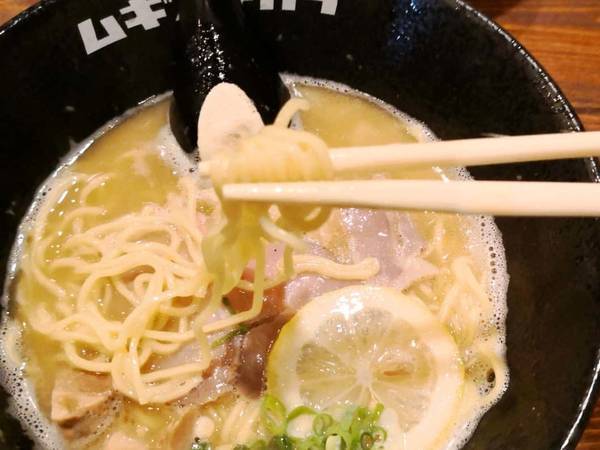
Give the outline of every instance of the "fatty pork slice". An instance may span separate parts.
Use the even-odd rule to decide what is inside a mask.
[[[411,220],[409,215],[405,213],[389,212],[378,210],[350,208],[341,210],[341,219],[347,234],[350,253],[352,262],[356,263],[368,257],[378,258],[380,265],[380,272],[366,283],[371,284],[392,287],[402,290],[407,288],[415,282],[421,279],[433,276],[437,273],[437,268],[422,258],[420,254],[424,251],[425,243]]]
[[[265,291],[263,298],[263,309],[258,317],[246,324],[247,330],[245,335],[231,344],[236,347],[237,355],[237,386],[243,394],[256,399],[264,389],[265,382],[264,373],[268,354],[281,329],[294,314],[283,306],[284,289],[281,284]],[[236,288],[229,293],[227,297],[233,309],[238,313],[249,309],[252,303],[253,293]],[[251,281],[254,277],[252,269],[247,269],[244,274],[244,279]],[[277,249],[273,247],[266,251],[277,254]]]
[[[265,291],[263,298],[263,307],[259,316],[243,325],[245,333],[213,349],[213,361],[203,375],[204,379],[186,395],[177,401],[180,406],[200,405],[213,401],[238,387],[246,396],[257,397],[263,389],[264,379],[263,373],[267,354],[280,329],[291,316],[283,310],[283,285],[278,285]],[[200,350],[199,345],[195,340],[184,346],[177,352],[161,360],[156,368],[163,369],[196,361]],[[252,304],[253,292],[235,288],[225,296],[231,308],[238,313],[249,309]],[[251,267],[244,271],[243,279],[252,281],[255,273]]]
[[[51,419],[58,424],[64,437],[68,441],[71,448],[83,448],[96,440],[109,428],[122,405],[121,397],[112,390],[112,382],[110,377],[106,375],[101,375],[70,369],[65,369],[57,374],[51,397]]]
[[[310,247],[310,253],[343,262],[358,263],[371,256],[379,261],[380,269],[375,276],[365,281],[346,281],[332,279],[315,274],[303,274],[288,282],[285,287],[285,305],[292,310],[297,310],[313,298],[334,290],[355,284],[365,284],[390,287],[405,290],[416,281],[433,276],[437,273],[437,268],[421,257],[425,247],[425,242],[412,222],[408,214],[367,209],[348,208],[335,211],[327,225],[316,234],[310,236],[315,241]]]
[[[202,381],[186,395],[176,401],[176,404],[183,407],[191,405],[202,405],[217,400],[222,396],[234,390],[237,376],[238,355],[238,349],[241,344],[238,339],[234,339],[230,342],[213,351],[219,355],[215,357],[208,368],[204,371]],[[181,361],[195,361],[199,352],[199,343],[193,342],[183,347],[181,351],[176,354]]]
[[[238,379],[238,385],[242,393],[251,398],[258,398],[263,391],[265,386],[265,372],[268,354],[281,329],[292,317],[292,313],[288,312],[284,312],[276,316],[272,317],[250,329],[248,333],[244,336],[239,352]]]
[[[108,376],[99,375],[73,370],[63,370],[56,378],[55,385],[52,392],[51,419],[58,423],[64,423],[75,420],[80,419],[90,411],[99,408],[109,400],[113,394],[111,380]]]

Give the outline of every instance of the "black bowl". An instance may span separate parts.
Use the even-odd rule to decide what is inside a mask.
[[[458,0],[250,0],[244,5],[251,20],[261,29],[280,70],[339,81],[376,96],[425,123],[442,139],[477,137],[488,133],[517,134],[581,130],[581,123],[555,84],[522,47],[493,22]],[[174,22],[171,0],[47,0],[16,18],[0,30],[0,230],[2,238],[0,258],[3,268],[17,228],[37,186],[49,175],[74,141],[82,140],[107,121],[152,96],[171,89],[174,69],[170,39]],[[511,372],[510,388],[498,405],[486,414],[466,449],[574,449],[591,408],[597,386],[599,338],[600,229],[595,219],[506,219],[496,220],[504,236],[510,279],[507,331],[508,361]],[[557,162],[473,168],[472,173],[480,179],[588,181],[599,177],[592,159]],[[31,447],[16,422],[2,412],[0,422],[5,448],[27,448]]]

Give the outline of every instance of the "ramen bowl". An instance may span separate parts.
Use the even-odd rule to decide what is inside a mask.
[[[382,100],[426,124],[440,139],[578,131],[583,129],[572,108],[552,80],[518,42],[490,20],[459,0],[383,0],[376,2],[356,0],[287,0],[282,2],[248,0],[243,3],[249,20],[259,32],[279,71],[343,83]],[[25,12],[0,29],[0,152],[1,268],[5,271],[18,226],[31,202],[38,186],[48,177],[71,148],[107,122],[151,97],[172,90],[175,66],[172,39],[176,18],[171,1],[71,0],[47,0]],[[600,336],[600,230],[595,219],[500,218],[496,221],[503,235],[510,277],[508,295],[507,342],[510,385],[502,400],[485,415],[465,449],[523,449],[574,448],[593,405],[596,393]],[[470,168],[476,179],[548,181],[596,181],[599,175],[594,159]],[[5,411],[11,398],[3,391],[0,429],[4,448],[32,448],[24,428]],[[6,283],[4,308],[10,308],[10,282]]]

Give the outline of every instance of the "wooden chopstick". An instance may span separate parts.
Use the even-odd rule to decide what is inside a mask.
[[[503,216],[579,216],[596,217],[600,216],[600,184],[593,183],[537,182],[483,181],[391,180],[358,180],[352,181],[297,182],[293,183],[262,183],[232,184],[223,186],[223,196],[230,200],[338,206],[346,206],[391,209],[427,210],[434,211]]]
[[[486,138],[418,143],[388,144],[390,145],[331,148],[330,153],[335,172],[391,170],[404,167],[435,166],[447,167],[485,165],[600,156],[600,131],[594,132],[579,132]],[[197,172],[204,177],[210,174],[210,162],[200,162]]]
[[[440,166],[444,167],[484,165],[588,157],[600,155],[600,132],[582,132],[486,138],[446,141],[436,141],[424,143],[398,144],[364,147],[331,148],[330,152],[335,172],[363,170],[380,170],[414,166]]]

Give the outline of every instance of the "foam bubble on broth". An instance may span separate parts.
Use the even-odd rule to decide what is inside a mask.
[[[2,345],[0,345],[0,382],[4,388],[10,395],[8,412],[19,420],[27,435],[35,442],[35,448],[39,448],[51,450],[59,450],[63,449],[63,443],[58,431],[41,412],[35,398],[34,385],[24,376],[25,362],[14,361],[9,355],[14,351],[22,355],[22,328],[11,315],[10,309],[13,305],[9,305],[11,289],[18,281],[18,262],[21,258],[26,238],[44,200],[52,190],[53,182],[58,179],[68,165],[65,161],[74,161],[83,148],[89,146],[87,141],[69,154],[58,168],[41,187],[24,219],[19,227],[16,240],[9,257],[7,272],[2,299],[3,315],[0,330],[2,337]],[[13,343],[7,342],[7,336],[15,332],[19,333]],[[8,348],[7,345],[14,345],[14,348]]]
[[[10,394],[8,413],[17,418],[28,435],[35,443],[36,448],[41,448],[51,450],[62,450],[62,441],[56,429],[40,412],[33,394],[33,385],[22,375],[24,367],[22,363],[18,364],[9,357],[10,351],[5,345],[6,339],[14,325],[7,312],[3,318],[1,330],[2,342],[0,346],[0,363],[1,367],[0,380],[5,390]],[[22,348],[21,341],[17,339],[13,350],[21,353]]]
[[[10,394],[8,412],[19,420],[29,438],[33,440],[36,449],[61,450],[64,446],[62,439],[56,427],[42,414],[35,398],[34,385],[24,376],[25,362],[15,361],[9,357],[11,352],[15,351],[22,355],[22,328],[12,317],[10,299],[12,289],[18,281],[18,263],[21,259],[25,244],[26,238],[37,218],[40,209],[45,199],[53,190],[53,185],[62,175],[92,143],[95,139],[116,125],[121,120],[110,122],[88,139],[74,148],[63,158],[58,167],[41,186],[17,231],[17,237],[10,254],[7,266],[7,277],[5,281],[2,302],[3,314],[0,330],[2,341],[0,348],[0,382],[6,391]],[[6,339],[15,329],[19,329],[17,338],[14,342],[14,349],[6,348],[8,343]]]
[[[466,233],[471,246],[480,248],[484,252],[483,259],[488,271],[487,289],[493,308],[493,325],[497,331],[494,335],[494,340],[490,343],[495,354],[500,356],[504,361],[506,353],[505,323],[508,310],[507,305],[507,294],[509,278],[504,247],[500,231],[492,217],[488,216],[475,216],[471,218],[473,225],[473,229]],[[481,362],[476,362],[481,366],[478,376],[470,381],[480,385],[480,394],[486,394],[492,390],[498,380],[503,379],[503,383],[495,396],[486,400],[477,407],[463,403],[459,413],[459,419],[455,422],[453,434],[444,447],[445,450],[459,450],[465,446],[475,431],[478,424],[486,412],[499,401],[508,388],[509,380],[509,373],[494,374],[494,380],[482,379],[486,376],[485,367]],[[465,180],[474,179],[465,168],[456,170],[457,178]]]
[[[0,347],[0,382],[11,395],[9,412],[21,421],[38,448],[58,450],[64,447],[56,427],[47,420],[37,406],[33,387],[23,376],[23,363],[14,363],[9,356],[5,343],[14,321],[7,312],[3,317],[0,331],[3,343]],[[508,284],[505,253],[500,232],[492,217],[479,216],[468,219],[473,223],[465,231],[470,249],[480,255],[480,260],[486,265],[488,290],[493,309],[496,330],[495,341],[491,342],[496,354],[504,358],[505,346],[506,295]],[[121,117],[110,122],[95,133],[92,137],[73,149],[62,161],[58,168],[41,187],[21,225],[8,262],[8,269],[3,298],[3,306],[8,312],[9,293],[11,285],[17,281],[18,265],[27,235],[45,198],[51,193],[55,183],[68,169],[98,138],[136,113],[139,108],[134,108]],[[362,98],[383,108],[407,126],[407,130],[419,141],[436,140],[435,136],[426,126],[378,99],[356,91],[342,84],[310,78],[285,75],[284,80],[291,89],[297,84],[324,88],[347,95]],[[464,405],[455,424],[452,436],[442,448],[452,450],[463,447],[472,434],[483,415],[501,397],[507,386],[503,386],[496,397],[490,399],[475,410],[470,409]],[[163,160],[170,163],[177,175],[195,173],[198,155],[187,155],[181,151],[167,123],[155,139],[157,149]],[[469,180],[473,179],[466,168],[436,170],[440,176],[452,179]],[[157,103],[165,99],[169,93],[145,103],[142,107]],[[16,352],[21,353],[21,343],[16,335]],[[483,382],[484,389],[490,389],[492,384]],[[509,377],[505,374],[506,383]]]
[[[160,131],[156,139],[157,149],[162,159],[170,164],[174,169],[176,173],[182,176],[196,173],[199,160],[199,158],[197,150],[193,153],[189,155],[182,151],[175,137],[172,133],[169,125],[165,125]],[[202,180],[208,186],[210,180],[206,179]]]

